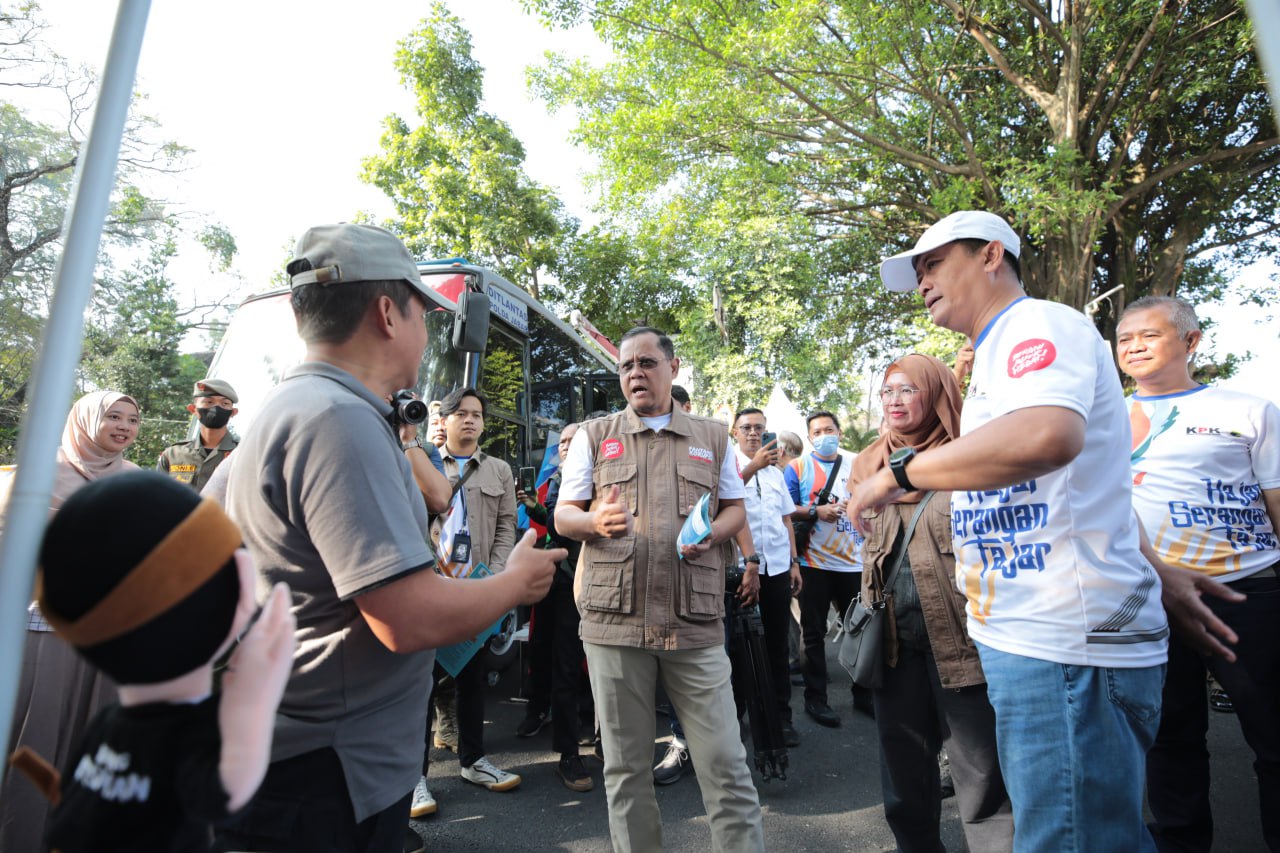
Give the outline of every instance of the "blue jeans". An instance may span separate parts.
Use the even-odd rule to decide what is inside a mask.
[[[1159,723],[1165,666],[1118,668],[1065,665],[1002,652],[977,643],[988,686],[988,697],[995,711],[1000,763],[1014,811],[1014,851],[1060,851],[1066,853],[1156,850],[1142,817],[1146,753],[1153,743]]]

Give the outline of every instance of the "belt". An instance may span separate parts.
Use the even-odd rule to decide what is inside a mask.
[[[1228,586],[1247,581],[1256,580],[1280,579],[1280,562],[1266,567],[1243,578],[1238,579],[1234,581],[1226,582]]]

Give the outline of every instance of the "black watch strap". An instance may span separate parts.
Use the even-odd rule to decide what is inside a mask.
[[[913,448],[908,448],[895,452],[890,458],[890,469],[898,485],[906,491],[917,491],[916,487],[911,483],[906,472],[906,466],[916,455]]]

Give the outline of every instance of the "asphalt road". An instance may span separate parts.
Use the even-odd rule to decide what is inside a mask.
[[[455,755],[435,749],[429,781],[440,807],[438,813],[412,825],[426,838],[428,851],[574,851],[578,853],[606,853],[611,850],[600,762],[590,756],[584,760],[597,785],[590,793],[576,793],[562,786],[554,771],[558,756],[551,749],[550,726],[529,740],[516,737],[513,731],[525,712],[515,666],[489,692],[486,705],[486,749],[497,766],[522,775],[523,785],[507,793],[493,793],[461,780]],[[768,847],[790,851],[894,851],[895,845],[883,818],[874,720],[852,710],[848,701],[847,676],[828,651],[833,682],[829,694],[844,723],[838,730],[820,727],[803,713],[799,687],[792,692],[795,724],[804,742],[792,751],[787,781],[758,782]],[[1215,853],[1254,853],[1265,849],[1258,826],[1258,799],[1251,755],[1242,738],[1234,714],[1211,713],[1210,744],[1214,775]],[[663,818],[665,848],[674,851],[710,851],[710,836],[696,780],[690,775],[656,791]],[[963,850],[962,835],[953,798],[942,804],[942,838],[948,850]],[[669,732],[665,717],[655,719],[655,761],[663,756]]]

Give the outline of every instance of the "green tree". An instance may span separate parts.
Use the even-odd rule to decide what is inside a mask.
[[[62,250],[61,232],[83,136],[79,125],[91,107],[96,81],[89,72],[70,67],[43,42],[44,27],[37,4],[27,3],[0,13],[0,210],[0,462],[11,461],[41,332],[50,307],[56,262]],[[188,330],[205,327],[224,311],[220,300],[179,310],[173,298],[173,282],[163,274],[181,227],[175,212],[146,190],[180,169],[187,149],[161,137],[158,123],[138,111],[136,102],[124,129],[116,180],[95,275],[95,298],[86,317],[86,357],[76,383],[81,387],[113,387],[139,398],[146,416],[173,419],[186,403],[197,366],[177,352]],[[65,104],[66,123],[59,127],[35,121],[5,94],[20,89]],[[235,238],[221,226],[207,224],[195,236],[213,256],[214,266],[225,271],[235,253]],[[144,425],[143,443],[182,431],[174,425],[161,437],[158,423]]]
[[[403,83],[416,95],[417,127],[395,114],[386,119],[380,154],[365,159],[362,178],[388,195],[394,202],[398,218],[388,224],[418,257],[462,257],[492,267],[539,298],[542,272],[558,267],[562,242],[578,227],[551,190],[532,181],[524,172],[525,149],[504,121],[480,109],[483,92],[483,68],[472,58],[470,34],[440,2],[434,2],[420,27],[400,42],[395,61]]]
[[[1233,0],[1010,0],[973,7],[951,0],[880,3],[863,0],[798,0],[785,4],[740,0],[526,0],[526,6],[557,27],[588,21],[616,56],[600,69],[558,56],[534,76],[535,86],[552,107],[573,105],[581,117],[576,139],[597,153],[615,216],[673,196],[728,197],[760,199],[762,215],[797,214],[812,222],[810,253],[823,259],[819,285],[842,291],[839,300],[873,304],[882,316],[897,314],[908,301],[878,292],[877,260],[910,244],[927,225],[957,208],[980,207],[1002,214],[1027,238],[1024,277],[1031,294],[1081,307],[1096,294],[1123,284],[1125,302],[1147,293],[1179,293],[1194,299],[1214,296],[1231,270],[1277,249],[1280,146],[1243,6]]]

